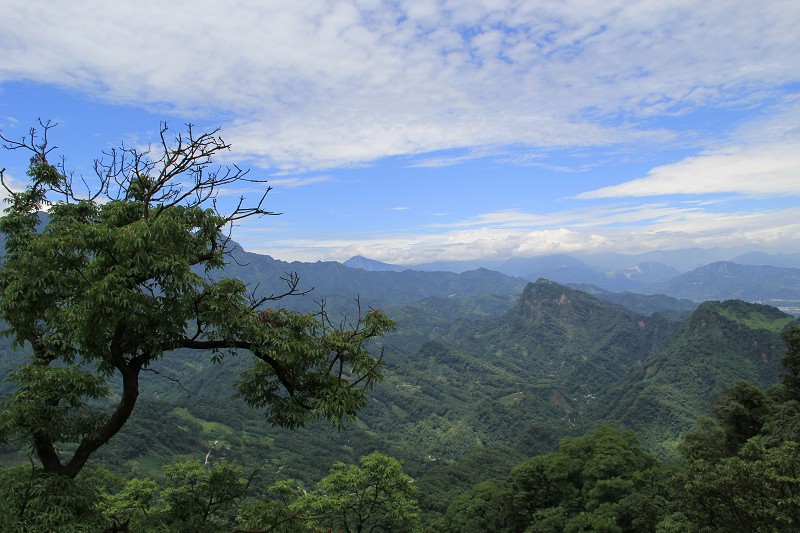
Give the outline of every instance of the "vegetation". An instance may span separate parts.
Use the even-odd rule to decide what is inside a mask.
[[[800,450],[798,426],[797,371],[792,366],[800,350],[800,329],[789,329],[784,334],[788,349],[783,361],[787,371],[780,384],[765,390],[744,381],[735,382],[715,406],[715,418],[700,418],[693,430],[685,434],[679,445],[680,461],[664,463],[642,450],[634,433],[603,425],[586,436],[563,440],[558,451],[534,457],[514,467],[509,476],[500,483],[480,483],[453,500],[437,527],[444,531],[533,531],[537,532],[596,531],[621,532],[656,531],[795,531],[800,523]]]

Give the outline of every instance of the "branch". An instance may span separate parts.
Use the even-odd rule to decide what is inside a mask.
[[[237,340],[232,341],[220,340],[197,340],[190,338],[183,338],[178,341],[179,346],[192,349],[209,350],[217,350],[234,348],[239,349],[245,349],[249,351],[256,357],[270,365],[279,381],[297,404],[305,409],[312,409],[312,407],[299,399],[296,395],[297,384],[290,377],[289,372],[278,361],[254,347],[251,343]]]
[[[23,136],[19,141],[13,140],[0,134],[0,139],[6,143],[2,147],[8,150],[15,150],[22,149],[29,150],[41,155],[44,162],[46,162],[46,155],[58,148],[55,146],[48,148],[48,131],[59,124],[53,123],[49,120],[43,123],[42,119],[37,119],[41,129],[41,141],[36,143],[37,131],[34,127],[30,129],[27,136]]]
[[[143,368],[144,371],[153,373],[159,376],[167,379],[177,384],[186,393],[188,397],[191,397],[191,394],[187,388],[183,385],[181,381],[173,376],[168,376],[152,368]]]
[[[300,516],[300,511],[298,510],[293,514],[284,518],[275,520],[273,524],[266,529],[252,529],[240,528],[238,527],[232,530],[232,533],[269,533],[275,531],[280,526],[292,521],[312,521],[330,519],[339,517],[337,514],[331,514],[316,516]]]

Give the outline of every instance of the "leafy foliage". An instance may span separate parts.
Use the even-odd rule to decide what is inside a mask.
[[[231,522],[236,504],[245,496],[249,483],[241,477],[242,469],[232,467],[225,461],[216,462],[208,468],[196,461],[165,466],[164,471],[169,483],[168,487],[162,491],[160,497],[164,506],[159,519],[171,525],[174,529],[189,532],[218,529]]]
[[[243,506],[240,518],[241,530],[278,531],[316,531],[329,530],[353,532],[377,531],[419,532],[419,509],[415,498],[416,488],[411,478],[403,473],[401,464],[395,459],[375,452],[361,458],[360,465],[335,464],[313,491],[305,491],[290,480],[281,481],[271,486],[267,495],[256,501]]]
[[[362,458],[360,466],[337,463],[327,476],[320,481],[317,491],[306,495],[298,503],[299,508],[318,515],[328,514],[328,518],[315,521],[315,527],[357,532],[366,531],[409,532],[419,530],[419,511],[415,497],[416,489],[411,478],[402,472],[402,466],[397,460],[378,453],[374,453]]]
[[[665,500],[660,486],[654,486],[652,480],[661,477],[655,458],[642,451],[634,434],[605,426],[583,437],[563,440],[558,451],[534,457],[516,466],[509,477],[502,484],[486,483],[478,484],[468,493],[454,500],[444,518],[444,530],[449,531],[639,531],[651,529],[665,510],[659,507]]]

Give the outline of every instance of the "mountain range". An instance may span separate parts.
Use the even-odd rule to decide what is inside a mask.
[[[773,305],[792,313],[800,314],[800,254],[786,254],[770,255],[763,252],[751,252],[735,256],[731,261],[715,261],[683,272],[667,264],[651,260],[629,263],[643,256],[630,256],[628,263],[620,263],[622,256],[618,254],[595,255],[595,263],[588,263],[589,257],[582,259],[563,254],[529,258],[515,258],[493,266],[497,272],[531,281],[542,278],[595,292],[618,293],[657,294],[699,303],[708,300],[738,299]],[[343,263],[351,267],[373,271],[398,271],[401,267],[359,257]],[[607,269],[610,264],[628,264],[629,266],[612,269]],[[419,271],[427,271],[428,265],[421,265]]]
[[[798,320],[774,307],[741,301],[705,302],[691,312],[643,314],[570,287],[543,279],[527,284],[516,294],[499,295],[476,292],[468,296],[429,295],[420,299],[391,303],[384,297],[381,310],[398,321],[398,331],[380,341],[388,367],[385,380],[374,387],[368,403],[351,425],[340,431],[318,424],[294,432],[266,427],[257,414],[230,397],[231,384],[248,361],[234,357],[213,366],[203,354],[187,353],[175,358],[165,357],[142,386],[143,410],[104,453],[105,460],[116,461],[120,468],[146,472],[169,455],[176,438],[195,454],[214,443],[214,452],[242,465],[270,461],[265,481],[280,473],[300,479],[311,479],[336,460],[352,460],[377,448],[404,461],[407,471],[424,486],[426,474],[435,466],[447,465],[483,448],[511,450],[516,458],[552,451],[563,437],[581,435],[604,422],[634,429],[648,450],[665,457],[672,456],[677,439],[699,417],[710,413],[714,400],[738,378],[766,386],[777,382],[784,348],[780,332]],[[181,380],[181,389],[161,375]],[[443,273],[423,273],[435,279]],[[316,268],[327,269],[333,265],[317,264]],[[473,276],[491,276],[481,270]]]

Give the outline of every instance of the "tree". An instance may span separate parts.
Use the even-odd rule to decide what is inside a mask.
[[[16,345],[31,351],[27,361],[8,374],[16,392],[1,404],[0,439],[31,447],[45,472],[75,478],[92,455],[122,429],[137,403],[140,375],[179,348],[209,351],[216,363],[233,354],[251,355],[253,363],[237,385],[237,392],[249,405],[264,409],[268,423],[295,428],[322,416],[336,424],[365,405],[365,391],[382,376],[382,357],[372,357],[365,343],[395,327],[393,322],[376,310],[360,313],[352,322],[332,323],[323,306],[317,315],[263,308],[275,300],[301,293],[297,276],[287,275],[285,293],[258,296],[240,280],[214,276],[225,264],[231,248],[227,229],[244,218],[276,214],[262,208],[270,188],[240,168],[214,166],[214,158],[230,147],[215,131],[199,134],[189,125],[184,133],[175,133],[162,123],[158,148],[146,151],[122,146],[95,163],[95,177],[82,179],[86,192],[61,163],[52,165],[53,149],[47,140],[52,126],[49,122],[20,140],[4,139],[6,149],[30,151],[29,186],[22,192],[10,190],[2,170],[0,181],[10,195],[0,229],[6,240],[5,260],[0,271],[0,315]],[[243,198],[224,213],[217,197],[222,188],[244,183],[262,184],[265,192],[250,206]],[[41,212],[46,209],[44,228],[39,228]]]
[[[246,533],[262,533],[280,531],[338,531],[358,533],[367,532],[420,532],[420,512],[415,495],[417,491],[412,479],[402,471],[402,465],[398,460],[376,452],[360,458],[360,465],[337,463],[312,491],[307,492],[289,480],[278,482],[268,489],[269,495],[256,502],[244,505],[238,518],[242,526],[234,530]]]
[[[746,441],[760,432],[765,421],[771,413],[772,405],[766,393],[760,388],[743,380],[737,380],[726,392],[724,396],[715,404],[714,411],[725,434],[727,447],[729,454],[734,455]]]
[[[639,519],[640,510],[655,514],[666,512],[660,505],[663,500],[658,484],[652,485],[649,480],[661,477],[656,459],[641,449],[635,433],[608,426],[603,426],[580,438],[563,439],[557,452],[536,456],[516,466],[505,484],[503,531],[638,531],[650,529]],[[636,499],[636,493],[646,493],[646,499]],[[652,515],[650,522],[656,523],[659,517]]]
[[[82,475],[75,479],[64,476],[47,475],[40,469],[34,469],[25,464],[0,470],[0,531],[39,532],[61,531],[92,532],[101,531],[107,522],[98,504],[100,497],[97,480],[102,476],[90,476]]]
[[[249,481],[241,477],[242,469],[233,467],[223,460],[215,463],[209,468],[197,461],[191,461],[165,466],[164,471],[170,485],[160,494],[165,506],[159,518],[175,530],[190,532],[220,530],[232,522],[231,517],[235,515],[234,508],[246,494],[249,486]]]
[[[466,492],[454,498],[448,508],[439,530],[456,533],[460,532],[467,533],[490,531],[500,531],[502,522],[501,515],[503,504],[503,494],[499,487],[493,482],[481,482],[476,485]]]
[[[348,532],[408,532],[419,531],[419,508],[415,498],[416,488],[412,479],[402,471],[402,465],[397,459],[374,452],[360,459],[360,465],[335,464],[327,476],[320,481],[318,490],[299,501],[300,507],[312,512],[329,514],[329,518],[317,521],[319,527]]]
[[[796,442],[786,442],[775,448],[765,449],[756,436],[745,444],[739,454],[716,461],[697,460],[690,463],[680,477],[683,493],[680,508],[692,522],[691,530],[702,531],[738,531],[769,532],[796,531],[800,518],[800,451]]]
[[[793,327],[784,331],[782,335],[787,346],[787,351],[781,361],[786,371],[782,379],[786,394],[790,400],[800,401],[800,327]]]

